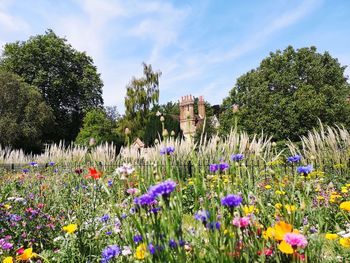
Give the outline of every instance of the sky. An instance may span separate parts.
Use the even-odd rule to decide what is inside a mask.
[[[103,96],[105,105],[116,105],[120,113],[124,113],[124,98],[127,85],[133,76],[142,77],[142,62],[152,65],[153,70],[161,70],[160,87],[160,103],[179,100],[184,95],[202,96],[212,104],[220,104],[235,84],[237,78],[252,69],[258,67],[261,60],[277,50],[284,50],[289,44],[296,48],[316,46],[319,52],[327,51],[343,65],[350,65],[350,1],[345,0],[191,0],[61,0],[0,0],[0,48],[7,42],[24,41],[33,35],[44,34],[47,29],[52,29],[58,35],[65,38],[76,50],[83,51],[92,57],[104,83]],[[345,74],[350,76],[350,68],[346,68]]]

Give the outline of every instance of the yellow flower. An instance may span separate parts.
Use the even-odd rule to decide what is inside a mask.
[[[271,185],[267,185],[266,184],[265,189],[271,189],[272,188]]]
[[[188,183],[188,185],[193,185],[195,183],[191,180],[189,180]]]
[[[275,230],[275,240],[279,240],[279,241],[283,240],[284,235],[287,233],[293,232],[292,231],[292,225],[289,224],[283,221],[280,221],[274,226]]]
[[[338,238],[338,235],[337,234],[327,233],[325,236],[326,239],[330,240],[334,240]]]
[[[339,242],[342,246],[346,248],[350,248],[350,238],[341,238],[339,241]]]
[[[77,224],[70,224],[68,225],[63,227],[62,229],[69,234],[70,234],[74,233],[77,229],[77,227],[78,229]]]
[[[15,260],[20,261],[26,261],[33,258],[37,256],[37,254],[35,253],[33,253],[32,248],[27,248],[29,249],[25,249],[23,253],[15,258],[17,259]]]
[[[285,209],[286,209],[288,213],[292,213],[292,212],[296,211],[296,209],[295,205],[291,205],[287,204],[286,206],[285,204]]]
[[[275,234],[275,230],[271,227],[268,227],[266,231],[263,231],[263,238],[266,240],[271,239],[273,238]]]
[[[276,190],[278,191],[274,192],[279,195],[285,195],[285,191]]]
[[[223,182],[224,183],[226,184],[229,183],[229,179],[225,178]]]
[[[145,258],[145,255],[147,250],[146,245],[142,243],[143,244],[141,244],[136,248],[135,257],[136,259],[141,260]]]
[[[317,199],[320,200],[324,200],[324,197],[322,196],[317,196]]]
[[[11,208],[11,205],[7,204],[6,205],[5,203],[4,208],[8,210],[9,209]]]
[[[5,259],[1,262],[6,263],[13,263],[14,261],[13,257],[8,257],[4,258]]]
[[[350,187],[350,183],[349,183],[344,186],[349,187]]]
[[[294,251],[291,245],[287,243],[287,242],[283,240],[278,246],[278,249],[282,252],[286,254],[293,254],[294,252]]]
[[[350,201],[344,201],[346,202],[342,202],[340,205],[340,209],[344,210],[348,212],[350,212]]]
[[[341,187],[341,192],[344,193],[348,193],[348,191],[347,187]]]
[[[284,206],[280,203],[276,203],[275,206],[276,209],[280,209]]]
[[[243,209],[244,214],[246,215],[250,214],[254,212],[254,206],[244,206]]]

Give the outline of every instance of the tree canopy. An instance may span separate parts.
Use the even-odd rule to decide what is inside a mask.
[[[157,104],[159,99],[159,78],[161,75],[161,71],[154,72],[151,65],[143,64],[143,72],[144,76],[140,78],[133,77],[131,81],[127,86],[127,93],[125,99],[125,115],[119,127],[122,133],[126,127],[131,130],[131,138],[135,138],[137,137],[144,138],[145,129],[149,116],[149,114],[153,106]]]
[[[91,138],[94,138],[96,145],[104,142],[114,142],[119,146],[120,142],[120,138],[116,132],[116,125],[115,121],[110,118],[104,110],[100,109],[93,109],[87,113],[83,120],[83,125],[76,139],[76,143],[82,145],[88,146]]]
[[[91,57],[74,49],[67,43],[66,39],[58,37],[52,30],[48,30],[44,35],[39,35],[31,37],[27,41],[11,43],[6,44],[0,60],[0,68],[4,70],[18,74],[28,84],[38,87],[46,102],[51,108],[55,118],[55,124],[45,128],[44,139],[49,142],[64,139],[68,141],[74,140],[79,131],[85,113],[91,109],[102,106],[103,102],[102,95],[102,88],[103,84]]]
[[[319,125],[319,120],[326,124],[343,124],[349,127],[350,105],[348,101],[350,86],[344,74],[345,66],[341,66],[337,59],[333,58],[328,52],[322,54],[318,53],[315,47],[295,49],[290,46],[282,52],[278,50],[262,61],[259,67],[241,76],[227,98],[223,102],[224,113],[220,116],[221,131],[226,134],[237,121],[239,127],[250,133],[258,133],[263,131],[272,136],[277,140],[290,139],[296,141],[301,135],[305,135],[311,129]],[[233,105],[239,105],[239,110],[235,112],[231,111]]]
[[[41,142],[42,133],[45,127],[49,126],[52,121],[53,116],[50,108],[45,102],[38,88],[31,86],[23,81],[20,77],[12,73],[4,72],[0,72],[0,145],[5,146],[10,146],[14,148],[20,148],[29,151],[41,151],[42,141]]]

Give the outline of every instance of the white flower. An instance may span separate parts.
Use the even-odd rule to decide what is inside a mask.
[[[131,249],[129,246],[123,246],[122,255],[126,256],[132,254]]]

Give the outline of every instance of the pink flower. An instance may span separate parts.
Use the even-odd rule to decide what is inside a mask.
[[[128,190],[127,188],[127,193],[133,195],[138,193],[140,191],[138,189],[134,188],[129,188]]]
[[[250,225],[250,217],[248,216],[247,216],[240,218],[236,217],[233,219],[232,224],[238,227],[243,228],[244,228]]]
[[[286,233],[284,237],[284,241],[288,242],[287,243],[293,247],[298,247],[305,248],[308,243],[308,242],[305,237],[301,234],[293,233]]]

